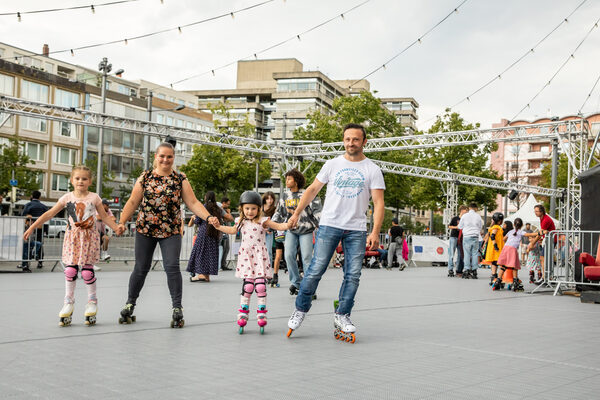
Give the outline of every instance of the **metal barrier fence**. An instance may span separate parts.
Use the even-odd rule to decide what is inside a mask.
[[[573,288],[577,285],[585,285],[600,286],[600,283],[592,283],[586,280],[583,273],[584,266],[580,265],[578,261],[579,253],[584,252],[595,255],[600,235],[600,231],[555,230],[546,235],[543,245],[544,251],[544,276],[543,283],[533,290],[533,293],[540,289],[545,287],[553,289],[555,295],[567,288]]]

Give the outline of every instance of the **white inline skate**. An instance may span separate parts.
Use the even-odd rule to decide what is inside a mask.
[[[90,301],[86,304],[85,311],[85,324],[89,326],[93,325],[96,323],[97,303],[92,301]]]
[[[298,310],[295,310],[288,321],[288,325],[289,329],[287,333],[287,337],[290,337],[293,331],[299,328],[303,321],[305,317],[306,313]]]
[[[356,339],[355,334],[356,328],[349,318],[349,314],[338,314],[336,313],[334,317],[334,337],[339,340],[354,343]]]
[[[62,326],[61,327],[70,325],[72,320],[72,315],[74,308],[74,304],[72,303],[65,303],[59,313],[59,319],[60,317],[59,326]]]

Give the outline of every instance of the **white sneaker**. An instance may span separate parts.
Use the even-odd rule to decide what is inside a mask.
[[[96,271],[101,271],[101,267],[94,265],[93,266],[93,270]]]
[[[305,318],[306,313],[298,310],[295,310],[288,321],[288,327],[293,330],[299,328],[302,323],[304,318]]]
[[[110,256],[109,254],[105,252],[103,258],[102,256],[103,261],[106,261],[110,259],[111,258],[111,254]]]
[[[351,321],[349,317],[349,314],[338,314],[336,313],[334,317],[334,327],[346,333],[352,333],[356,332],[356,328]]]

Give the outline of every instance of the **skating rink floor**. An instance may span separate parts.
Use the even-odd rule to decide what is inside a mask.
[[[190,283],[184,271],[184,329],[170,329],[171,306],[164,271],[150,272],[136,309],[137,323],[121,326],[116,321],[126,298],[130,265],[117,268],[112,264],[98,273],[99,312],[97,325],[88,327],[82,322],[86,293],[82,280],[78,280],[73,326],[60,329],[57,316],[64,294],[63,273],[0,274],[0,300],[2,315],[0,322],[0,399],[188,399],[571,399],[600,399],[600,305],[582,304],[577,297],[490,291],[488,270],[480,270],[480,280],[448,279],[445,268],[420,267],[404,270],[364,270],[352,317],[358,331],[355,345],[333,339],[333,303],[341,282],[341,271],[328,269],[317,292],[319,297],[301,328],[287,339],[287,320],[294,307],[294,299],[288,292],[287,275],[282,275],[282,287],[268,290],[268,324],[264,335],[259,334],[253,297],[250,322],[244,334],[239,335],[236,320],[241,282],[229,271],[220,273],[211,283]]]

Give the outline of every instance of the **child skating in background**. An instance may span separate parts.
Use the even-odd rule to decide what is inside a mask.
[[[513,275],[513,291],[523,291],[522,281],[518,279],[518,270],[521,269],[518,251],[521,241],[524,236],[536,235],[534,234],[525,233],[521,228],[523,227],[523,221],[519,218],[514,219],[514,228],[508,231],[506,235],[506,241],[497,262],[500,268],[497,276],[494,281],[492,287],[494,291],[500,289],[502,281],[502,277],[506,269],[512,269]],[[507,225],[507,229],[511,227]]]
[[[78,272],[81,267],[81,276],[86,284],[88,295],[88,302],[85,308],[86,325],[94,325],[97,308],[96,281],[93,265],[98,262],[100,253],[100,236],[96,226],[96,214],[98,214],[105,223],[118,234],[122,234],[116,223],[108,217],[103,207],[101,198],[97,194],[87,191],[92,182],[92,175],[90,169],[84,166],[77,166],[72,169],[70,180],[74,190],[62,196],[55,205],[36,220],[22,236],[26,240],[38,228],[65,208],[68,220],[68,227],[65,233],[62,251],[62,261],[65,266],[65,294],[64,305],[59,314],[60,326],[70,326],[74,305],[74,293]]]
[[[492,274],[491,277],[490,286],[498,276],[497,273],[497,261],[504,244],[504,232],[501,226],[503,222],[504,216],[501,212],[497,212],[492,215],[492,224],[489,228],[484,238],[485,251],[483,255],[484,257],[482,264],[490,265]]]
[[[242,236],[242,240],[238,254],[235,276],[243,279],[240,307],[238,317],[239,333],[242,334],[248,320],[250,299],[253,292],[257,293],[257,320],[261,333],[265,332],[263,327],[267,324],[266,313],[266,289],[267,279],[272,277],[272,271],[266,243],[267,228],[281,231],[288,229],[288,223],[276,223],[265,217],[261,217],[262,198],[257,192],[247,191],[241,195],[239,203],[240,211],[240,217],[236,219],[234,227],[221,226],[218,222],[214,223],[215,228],[227,234],[236,234],[239,230]]]
[[[527,247],[526,254],[527,252],[526,266],[529,271],[530,283],[535,284],[540,284],[542,281],[541,249],[540,243],[537,239],[531,239]],[[534,233],[526,236],[539,236],[538,233]]]

